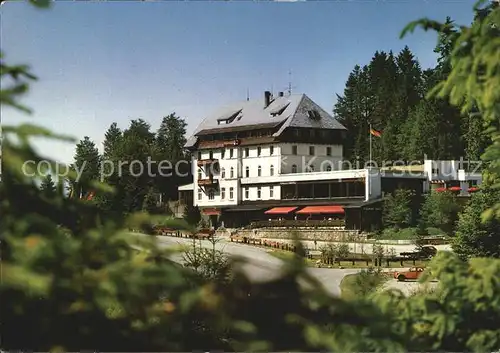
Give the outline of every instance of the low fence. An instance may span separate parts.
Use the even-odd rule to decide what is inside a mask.
[[[383,266],[384,263],[387,267],[392,267],[391,264],[398,263],[402,268],[410,262],[414,267],[418,261],[426,260],[429,256],[419,256],[417,253],[412,256],[400,256],[380,257],[376,255],[367,255],[363,257],[357,257],[353,256],[349,257],[337,257],[321,254],[321,251],[312,251],[306,248],[306,257],[312,260],[317,259],[321,264],[328,265],[340,265],[343,263],[350,262],[354,267],[358,262],[366,263],[366,266]],[[297,253],[297,247],[293,244],[248,237],[238,236],[231,236],[229,241],[240,243],[260,246]]]
[[[445,237],[427,237],[422,240],[423,245],[444,245],[449,243],[449,239],[448,241]],[[393,239],[395,240],[387,239],[372,239],[374,240],[379,244],[391,244],[406,245],[410,245],[415,244],[415,240],[403,240]]]
[[[169,228],[163,227],[157,227],[153,230],[155,235],[164,236],[168,236],[188,238],[205,239],[207,239],[213,236],[214,236],[215,232],[214,230],[208,229],[202,229],[193,235],[194,234],[187,233],[177,230]]]
[[[231,242],[235,242],[247,244],[251,245],[255,245],[278,249],[292,252],[296,252],[297,250],[296,246],[293,244],[281,242],[266,240],[257,238],[253,238],[238,236],[231,236],[230,239]]]
[[[316,228],[312,227],[306,228],[298,228],[274,227],[270,228],[239,229],[227,235],[235,235],[250,238],[255,238],[283,240],[291,241],[298,235],[299,240],[306,241],[330,242],[335,241],[362,241],[366,239],[366,234],[362,234],[357,230],[349,230],[335,229],[332,227],[320,227]]]

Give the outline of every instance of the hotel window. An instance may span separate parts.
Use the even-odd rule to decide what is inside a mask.
[[[234,188],[232,187],[230,187],[229,192],[229,199],[232,200],[234,196]]]
[[[225,177],[225,168],[221,168],[221,178],[224,179]]]
[[[198,152],[198,160],[201,160],[202,158],[202,153],[200,152]]]
[[[230,178],[234,178],[234,169],[232,166],[230,169]]]
[[[198,173],[198,179],[202,179],[202,172],[199,168]]]
[[[260,199],[261,199],[261,187],[258,187],[257,190],[257,198]]]
[[[439,174],[439,169],[437,168],[432,168],[432,174]]]
[[[332,171],[332,168],[329,164],[326,168],[327,173],[328,172]]]
[[[257,156],[261,156],[261,147],[257,147]]]
[[[292,170],[291,168],[292,172],[293,173],[297,173],[297,165],[292,165]]]
[[[221,159],[224,159],[225,153],[225,149],[221,149]]]
[[[213,151],[210,151],[209,154],[209,159],[213,159]]]
[[[258,176],[260,177],[261,176],[261,172],[262,170],[261,166],[258,166]]]
[[[309,155],[314,155],[315,153],[315,148],[314,146],[310,146],[309,149]]]
[[[221,199],[225,199],[225,188],[221,188]]]
[[[230,150],[229,157],[229,158],[233,158],[234,151],[235,150],[231,148]]]
[[[244,190],[245,199],[249,199],[249,187],[245,187]]]
[[[273,198],[274,196],[274,188],[275,187],[271,186],[269,188],[269,194],[270,198]]]
[[[332,148],[330,147],[326,147],[326,154],[327,156],[331,156],[332,152]]]
[[[274,153],[274,146],[270,146],[270,155],[273,155]]]
[[[272,164],[270,167],[270,175],[273,176],[274,174],[274,167]]]
[[[198,200],[201,200],[202,198],[202,193],[201,189],[198,189]]]
[[[294,129],[294,133],[295,137],[299,137],[300,134],[299,129],[295,128],[297,129]]]
[[[245,157],[249,157],[249,148],[245,148]]]
[[[249,169],[248,165],[245,169],[245,176],[246,178],[250,177]]]
[[[214,192],[215,191],[211,190],[208,192],[208,196],[209,200],[214,200]]]
[[[310,137],[313,138],[315,137],[316,133],[316,131],[314,130],[310,130]]]
[[[292,155],[297,155],[297,146],[295,145],[293,146],[292,147]]]

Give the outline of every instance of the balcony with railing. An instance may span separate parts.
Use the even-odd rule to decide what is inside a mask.
[[[213,186],[218,185],[218,179],[214,179],[213,176],[211,177],[200,179],[198,179],[198,185],[201,186]]]
[[[218,159],[210,158],[206,159],[201,159],[197,160],[197,165],[198,167],[202,167],[210,165],[218,164]]]
[[[363,199],[365,198],[365,183],[356,181],[354,182],[346,182],[342,183],[338,182],[328,183],[305,183],[287,184],[281,185],[281,191],[282,199],[287,200],[327,199],[331,199],[348,198],[352,199],[356,198]]]
[[[279,220],[255,221],[250,223],[250,228],[264,228],[273,227],[271,228],[280,227],[286,228],[311,227],[329,227],[343,229],[345,228],[345,219],[332,219],[330,220]]]

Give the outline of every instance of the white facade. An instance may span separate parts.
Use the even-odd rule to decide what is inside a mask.
[[[366,201],[381,197],[381,188],[380,175],[376,173],[369,174],[368,169],[356,170],[341,170],[342,152],[342,145],[318,145],[299,143],[278,143],[253,146],[238,146],[221,149],[205,150],[194,152],[192,161],[194,180],[194,202],[196,206],[205,207],[228,207],[238,205],[243,201],[276,200],[281,200],[281,183],[288,183],[314,181],[336,181],[344,179],[362,178],[366,180]],[[198,179],[210,179],[210,176],[219,187],[199,186]],[[199,160],[207,164],[199,166]]]
[[[341,170],[341,163],[342,147],[335,145],[330,146],[305,144],[280,143],[271,145],[229,147],[224,149],[205,150],[194,153],[193,166],[194,184],[187,185],[179,188],[182,192],[187,188],[194,189],[194,202],[196,206],[205,207],[229,207],[238,205],[245,201],[259,201],[282,200],[282,185],[304,182],[314,182],[341,181],[347,179],[365,179],[365,201],[376,200],[382,196],[382,179],[387,173],[380,173],[378,169],[357,169]],[[442,161],[424,160],[423,172],[419,172],[423,179],[423,193],[429,192],[431,182],[459,182],[461,189],[461,195],[467,195],[470,187],[480,186],[482,182],[481,172],[470,172],[460,169],[460,161]],[[198,185],[198,179],[209,179],[211,174],[214,181],[219,185],[213,188]],[[199,167],[198,162],[200,156],[202,160],[213,160],[218,162],[219,168],[210,167],[216,164],[211,164]],[[416,176],[401,174],[400,178],[411,178]],[[396,173],[391,172],[391,177],[397,177]],[[331,170],[326,167],[332,166]]]
[[[460,190],[461,195],[467,195],[469,187],[476,187],[482,185],[482,175],[473,165],[470,171],[461,168],[461,164],[460,161],[446,160],[424,160],[424,172],[427,176],[427,180],[424,184],[424,190],[430,190],[430,183],[435,182],[443,182],[458,181],[460,185],[461,191]]]
[[[424,171],[427,175],[429,181],[444,180],[458,180],[459,161],[447,160],[448,161],[440,160],[424,160]]]
[[[281,168],[282,174],[295,173],[302,173],[312,171],[317,172],[322,171],[341,170],[341,164],[343,157],[343,149],[341,145],[315,145],[299,143],[284,143],[280,145],[281,154],[283,162]]]

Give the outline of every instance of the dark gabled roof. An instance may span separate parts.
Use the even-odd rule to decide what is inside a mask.
[[[286,97],[282,96],[275,97],[271,102],[268,107],[264,108],[264,99],[259,99],[248,101],[238,102],[221,108],[212,115],[202,121],[195,131],[192,137],[189,138],[185,146],[187,148],[193,147],[198,140],[197,136],[211,134],[236,131],[241,131],[259,128],[267,128],[276,127],[281,124],[283,125],[279,129],[273,136],[279,136],[288,127],[293,127],[346,130],[344,126],[304,94],[298,94]],[[311,119],[309,111],[317,111],[317,118]],[[223,124],[220,122],[235,117],[229,124]]]
[[[251,125],[237,126],[228,126],[232,124],[225,125],[220,128],[208,129],[202,130],[196,133],[195,132],[195,136],[200,136],[228,132],[232,132],[245,131],[251,129],[253,130],[260,129],[272,128],[277,126],[282,122],[270,122],[272,123],[260,124]]]

